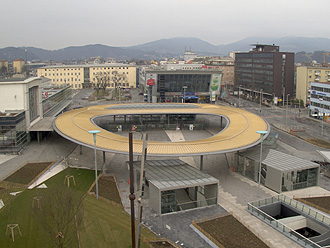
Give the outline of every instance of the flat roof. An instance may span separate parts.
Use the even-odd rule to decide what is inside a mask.
[[[161,190],[168,190],[182,188],[198,186],[214,184],[218,184],[219,180],[193,167],[179,159],[174,159],[170,160],[145,160],[145,175],[146,179],[156,187]],[[141,161],[134,161],[133,164],[134,168],[140,172],[141,170]]]
[[[31,127],[29,129],[30,133],[32,131],[54,131],[52,124],[53,120],[54,122],[55,117],[45,117],[39,121]]]
[[[106,64],[89,64],[71,65],[54,65],[41,67],[41,69],[46,68],[46,69],[51,68],[53,69],[58,68],[81,68],[98,67],[137,67],[134,65],[118,63],[108,63]]]
[[[319,167],[319,164],[306,160],[287,154],[272,149],[268,149],[264,148],[262,154],[262,164],[266,165],[280,171],[286,172],[288,171],[292,171],[312,168]],[[241,155],[252,160],[260,162],[260,148],[254,148],[250,150],[245,152],[240,153],[240,156]]]
[[[321,151],[317,150],[318,153],[324,158],[326,162],[330,162],[330,151]]]
[[[164,114],[205,114],[221,116],[227,120],[227,126],[220,132],[211,137],[199,140],[172,142],[148,141],[148,155],[157,156],[186,156],[212,154],[216,154],[230,152],[248,148],[257,145],[260,141],[260,135],[255,132],[259,130],[269,131],[270,127],[266,121],[260,117],[254,114],[238,108],[222,106],[213,104],[171,103],[160,103],[156,104],[140,103],[134,104],[120,104],[100,105],[72,110],[61,114],[54,122],[54,130],[64,137],[76,143],[92,148],[94,148],[94,143],[92,135],[87,131],[97,129],[101,131],[97,136],[97,140],[96,149],[109,152],[128,154],[129,150],[129,142],[128,138],[108,131],[99,127],[94,123],[93,118],[104,116],[127,115]],[[142,154],[143,141],[134,139],[133,153],[137,155]]]

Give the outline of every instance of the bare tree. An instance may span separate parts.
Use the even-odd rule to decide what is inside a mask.
[[[47,189],[37,198],[41,199],[41,204],[34,205],[32,212],[36,219],[40,224],[42,228],[48,232],[49,236],[56,246],[60,248],[72,247],[76,238],[76,221],[80,223],[83,218],[83,206],[82,202],[84,197],[78,196],[72,192],[72,190],[68,188],[64,185],[58,185],[58,186]]]

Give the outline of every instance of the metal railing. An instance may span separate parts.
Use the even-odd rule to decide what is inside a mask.
[[[300,211],[305,215],[310,217],[317,221],[322,223],[330,227],[330,217],[315,209],[310,207],[305,204],[283,195],[279,195],[273,197],[259,200],[254,202],[248,203],[248,210],[249,212],[281,232],[293,240],[305,247],[323,247],[316,243],[300,234],[294,230],[274,218],[261,210],[259,208],[266,205],[278,202],[284,203]]]

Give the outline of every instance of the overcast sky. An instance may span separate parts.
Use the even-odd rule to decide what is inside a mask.
[[[91,44],[102,44],[112,46],[128,46],[140,44],[165,38],[184,37],[196,37],[215,45],[231,43],[250,36],[282,37],[289,36],[320,37],[330,38],[330,32],[328,27],[330,0],[278,0],[274,1],[266,0],[139,0],[38,0],[1,0],[0,17],[0,48],[11,46],[32,46],[47,49],[58,49],[70,46],[77,46]]]

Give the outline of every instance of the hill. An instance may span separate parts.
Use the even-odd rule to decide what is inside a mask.
[[[227,56],[229,52],[236,51],[248,51],[252,48],[250,44],[275,44],[280,46],[280,51],[294,52],[296,53],[303,52],[310,54],[316,51],[330,51],[330,39],[326,38],[290,37],[277,38],[263,37],[248,37],[239,41],[224,45],[213,45],[200,39],[191,37],[178,37],[180,38],[163,39],[134,46],[126,47],[116,47],[97,44],[82,46],[72,46],[56,50],[48,50],[32,47],[8,47],[0,49],[0,59],[11,61],[17,58],[25,59],[26,55],[28,60],[47,60],[62,61],[83,60],[92,57],[96,57],[100,56],[104,58],[112,57],[118,60],[140,59],[145,60],[170,58],[183,56],[185,50],[190,50],[195,52],[199,55],[210,56]],[[302,59],[308,61],[314,56],[309,55],[305,57],[303,53],[300,53],[295,62],[301,62]],[[320,58],[319,54],[315,57]]]

